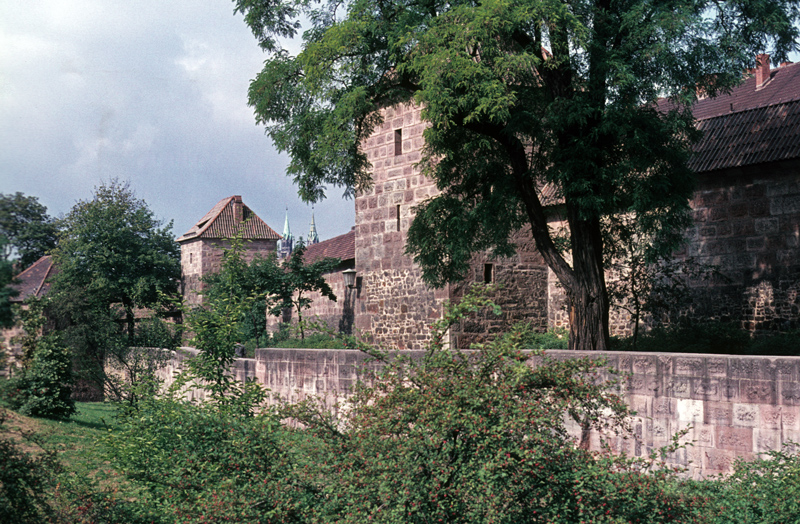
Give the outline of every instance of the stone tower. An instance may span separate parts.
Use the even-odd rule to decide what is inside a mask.
[[[246,260],[250,261],[257,255],[265,255],[276,250],[276,246],[280,236],[244,204],[241,196],[235,195],[221,200],[186,233],[177,239],[181,247],[182,291],[186,303],[191,306],[202,304],[202,277],[220,270],[223,250],[230,246],[229,239],[239,234],[246,242],[244,246]]]
[[[420,107],[410,104],[401,104],[382,110],[383,122],[365,142],[364,150],[372,166],[373,187],[356,196],[355,261],[359,283],[355,311],[355,328],[372,335],[373,342],[382,347],[396,349],[423,349],[430,337],[429,324],[441,317],[444,300],[458,299],[469,284],[482,282],[503,284],[504,288],[493,297],[504,310],[503,316],[480,315],[451,329],[451,343],[458,347],[469,347],[470,343],[484,341],[489,333],[502,330],[519,321],[530,321],[536,328],[545,329],[547,324],[547,270],[531,239],[530,233],[518,235],[518,255],[507,259],[492,259],[484,255],[473,257],[471,273],[464,282],[435,289],[428,288],[422,280],[421,270],[405,252],[407,231],[414,215],[414,206],[439,193],[434,182],[422,175],[418,166],[424,144],[423,133],[427,125],[422,119]]]

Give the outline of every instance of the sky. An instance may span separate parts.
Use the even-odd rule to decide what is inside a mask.
[[[242,195],[244,203],[274,229],[282,233],[287,205],[293,235],[307,237],[312,208],[300,200],[291,179],[285,175],[288,157],[277,152],[247,104],[247,89],[266,59],[240,14],[234,14],[232,0],[32,0],[0,2],[0,193],[21,193],[39,198],[54,218],[67,213],[78,200],[91,200],[94,188],[115,178],[126,181],[160,220],[172,221],[175,238],[189,230],[217,201],[232,195]],[[313,208],[318,232],[322,240],[348,232],[354,223],[354,202],[342,198],[343,188],[329,187],[327,200]]]

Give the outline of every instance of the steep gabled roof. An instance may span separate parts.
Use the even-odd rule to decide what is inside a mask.
[[[305,249],[304,260],[306,263],[313,262],[328,257],[341,259],[343,261],[355,259],[355,230],[309,246]]]
[[[241,235],[243,239],[260,240],[277,240],[281,237],[243,203],[241,196],[236,195],[221,200],[186,233],[177,239],[178,243],[199,238],[214,239],[233,238],[242,227]]]
[[[33,264],[22,272],[15,278],[16,282],[10,286],[19,291],[19,295],[11,299],[12,302],[22,302],[32,296],[37,298],[46,295],[50,288],[50,283],[47,279],[56,272],[51,256],[43,256]]]

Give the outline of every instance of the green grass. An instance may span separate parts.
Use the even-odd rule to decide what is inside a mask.
[[[117,426],[115,408],[112,404],[76,402],[78,413],[68,420],[60,421],[27,417],[12,412],[4,426],[0,427],[0,435],[9,437],[20,443],[23,449],[35,454],[42,451],[42,448],[56,451],[58,461],[62,464],[67,474],[77,477],[97,480],[103,487],[123,483],[120,475],[109,467],[104,455],[102,446],[97,443],[98,439]],[[32,433],[38,446],[21,435]]]
[[[79,412],[68,421],[57,421],[42,419],[34,419],[40,426],[40,434],[50,448],[57,450],[59,459],[67,470],[79,475],[95,476],[102,470],[107,470],[101,447],[95,443],[97,439],[116,426],[115,409],[113,405],[105,403],[84,403],[80,402],[75,404]]]

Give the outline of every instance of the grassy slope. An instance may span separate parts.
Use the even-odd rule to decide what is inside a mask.
[[[57,421],[27,417],[5,410],[8,417],[5,424],[0,427],[0,436],[10,437],[19,443],[24,450],[34,453],[41,451],[39,446],[25,438],[24,434],[33,432],[37,439],[45,449],[55,450],[59,461],[64,467],[66,472],[79,478],[87,478],[96,479],[103,487],[122,482],[121,477],[109,467],[103,455],[103,449],[95,442],[117,424],[113,405],[102,403],[76,403],[79,412],[68,421]]]

